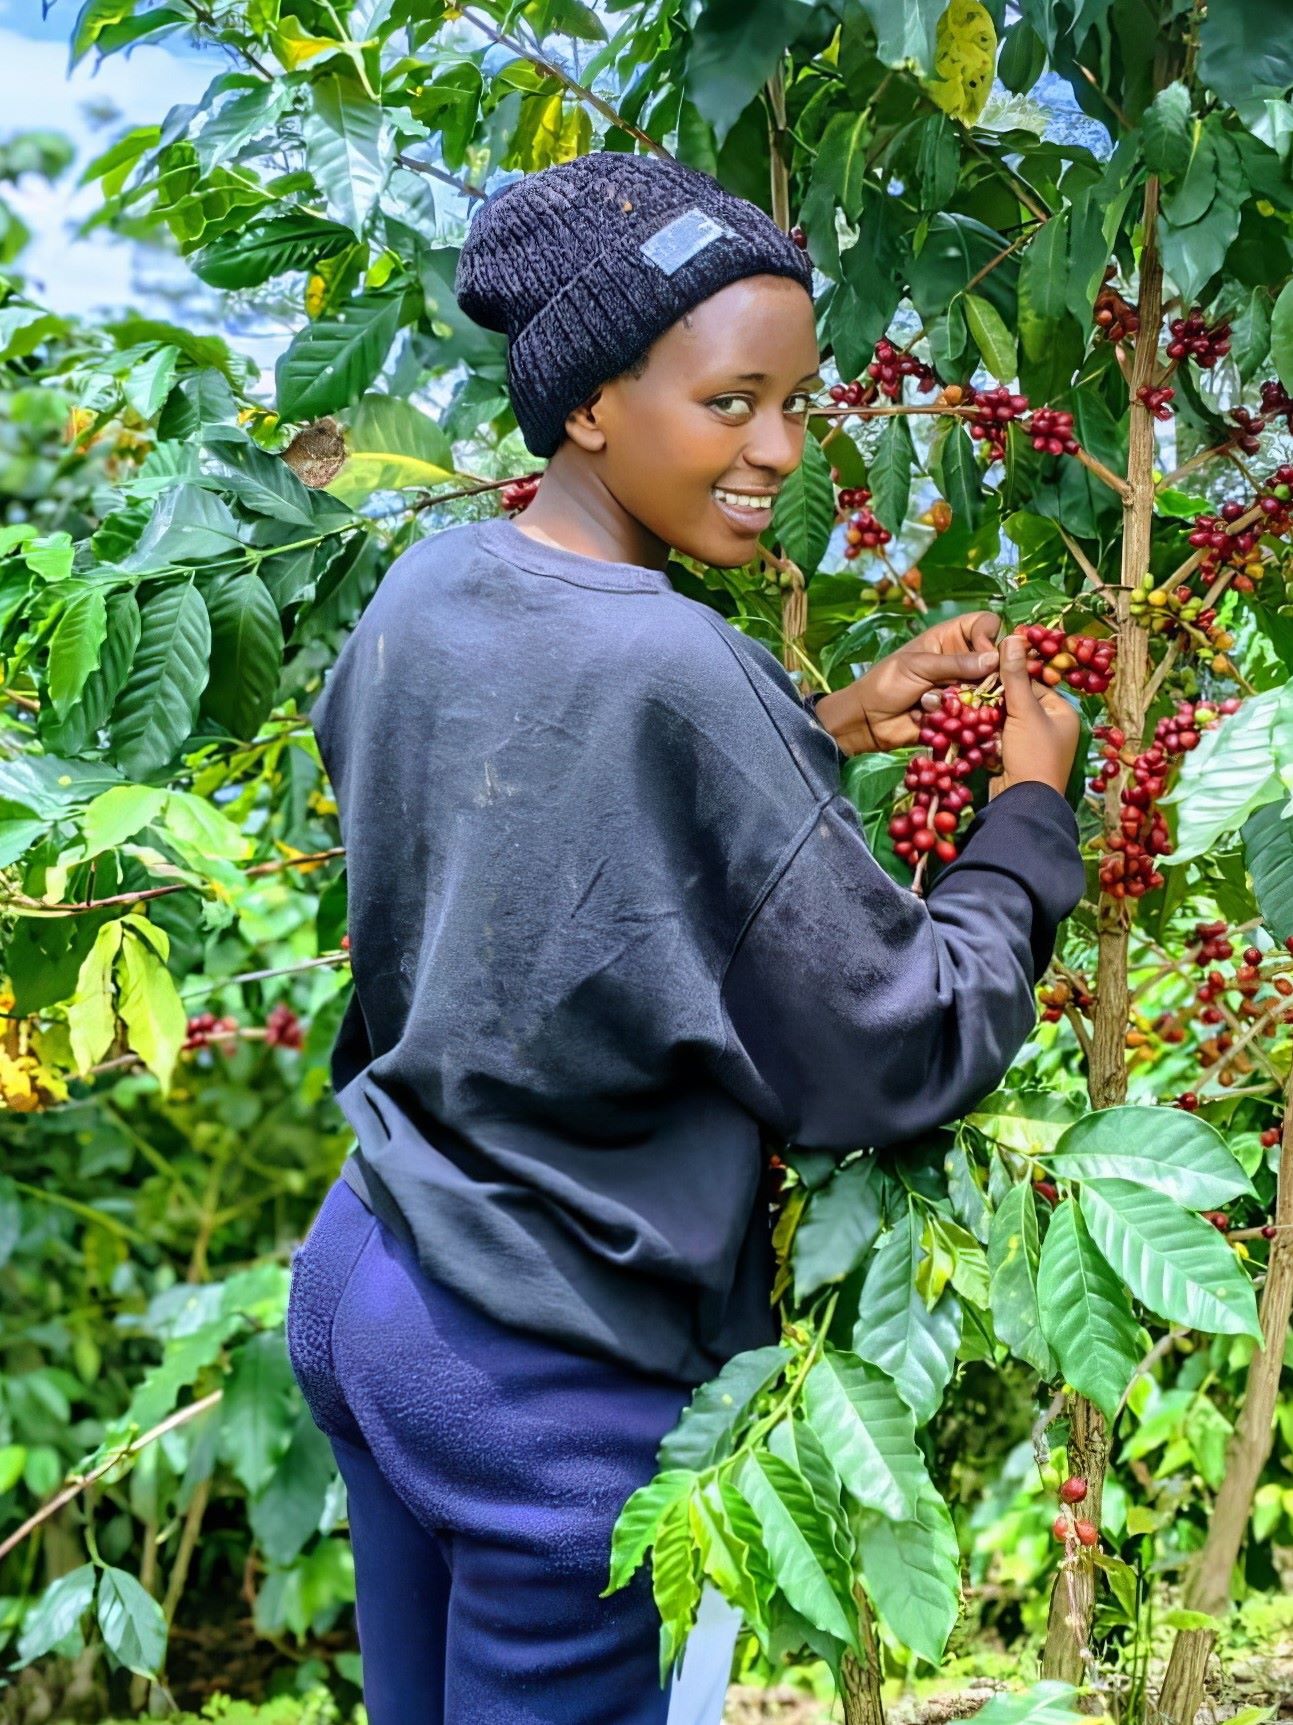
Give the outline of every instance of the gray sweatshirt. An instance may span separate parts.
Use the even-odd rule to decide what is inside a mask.
[[[774,656],[706,606],[674,591],[664,572],[553,549],[500,518],[441,531],[394,562],[330,671],[311,718],[337,799],[345,851],[353,986],[331,1059],[336,1094],[358,1141],[342,1172],[371,1210],[414,1246],[423,1269],[505,1323],[688,1384],[707,1379],[734,1353],[775,1339],[766,1155],[786,1143],[835,1153],[893,1145],[962,1114],[995,1087],[1035,1023],[1034,986],[1084,885],[1074,811],[1043,782],[1016,783],[982,809],[923,901],[874,860],[840,782],[841,753]]]

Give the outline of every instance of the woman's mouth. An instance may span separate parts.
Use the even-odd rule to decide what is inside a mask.
[[[718,507],[731,525],[744,535],[756,538],[771,522],[776,493],[772,491],[758,492],[737,491],[715,485],[710,491]]]

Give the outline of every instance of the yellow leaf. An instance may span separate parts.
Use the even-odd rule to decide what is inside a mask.
[[[187,1030],[187,1016],[173,978],[153,947],[137,937],[122,942],[118,965],[120,988],[120,1013],[127,1029],[130,1047],[158,1078],[164,1095],[169,1090],[174,1067]]]
[[[315,320],[320,316],[326,304],[328,291],[328,283],[322,275],[316,272],[309,275],[304,294],[304,309],[308,317]]]
[[[310,36],[302,30],[297,20],[288,17],[272,33],[273,50],[283,66],[290,71],[320,55],[344,49],[346,45],[336,39],[321,38]]]
[[[114,919],[100,926],[93,946],[79,969],[76,992],[67,1006],[67,1019],[72,1050],[78,1071],[84,1071],[100,1059],[111,1044],[115,1031],[114,992],[111,967],[122,942],[122,920]]]
[[[937,26],[934,61],[934,77],[926,86],[934,102],[950,117],[970,126],[977,121],[986,104],[993,80],[996,59],[997,39],[990,15],[979,0],[952,0]]]

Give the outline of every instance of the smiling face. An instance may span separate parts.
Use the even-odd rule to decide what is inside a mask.
[[[777,491],[802,458],[808,411],[821,384],[812,300],[800,282],[773,274],[741,278],[700,303],[651,344],[644,367],[611,380],[566,421],[572,456],[585,465],[626,516],[661,543],[718,567],[740,566],[754,557],[757,537],[769,524]]]

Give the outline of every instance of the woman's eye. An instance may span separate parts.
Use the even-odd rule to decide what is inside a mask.
[[[735,420],[747,419],[754,410],[747,396],[727,394],[711,398],[710,404],[726,417]],[[782,411],[799,417],[811,413],[819,403],[818,393],[801,389],[788,398]]]

